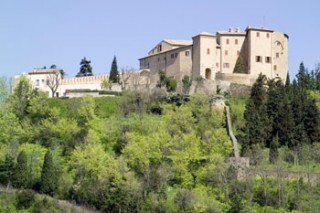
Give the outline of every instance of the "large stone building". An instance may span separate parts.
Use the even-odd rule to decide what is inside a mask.
[[[150,90],[157,86],[159,79],[159,70],[165,71],[168,77],[175,78],[178,84],[177,92],[181,92],[181,83],[184,76],[190,76],[193,80],[204,79],[204,83],[205,91],[211,94],[216,92],[217,88],[228,90],[231,83],[235,83],[248,85],[252,85],[260,73],[266,75],[269,79],[277,77],[285,81],[288,70],[288,37],[286,34],[269,29],[248,27],[245,31],[230,28],[228,32],[218,32],[214,35],[207,33],[201,33],[193,37],[191,41],[179,40],[164,40],[159,43],[149,52],[147,56],[139,59],[140,63],[140,70],[127,72],[120,74],[120,84],[112,84],[112,90],[119,91],[124,89],[133,90]],[[46,91],[52,96],[52,91],[49,84],[55,79],[59,85],[55,92],[54,96],[67,96],[71,97],[75,95],[69,91],[82,90],[88,90],[97,91],[103,89],[101,86],[102,81],[109,78],[108,74],[84,77],[72,78],[63,79],[61,75],[61,70],[57,69],[35,69],[25,75],[29,78],[34,88],[40,89]],[[194,83],[193,86],[193,92],[197,91],[197,87]],[[236,69],[236,64],[242,65]]]
[[[179,84],[184,75],[192,76],[193,80],[201,77],[210,81],[215,81],[217,85],[227,84],[232,82],[241,84],[252,85],[260,73],[264,74],[269,78],[274,78],[278,77],[285,81],[288,70],[288,36],[283,33],[268,29],[262,28],[247,27],[246,31],[241,31],[239,28],[234,30],[231,28],[225,32],[218,32],[214,35],[207,33],[201,33],[193,37],[191,41],[169,40],[164,40],[159,43],[144,57],[139,59],[140,63],[140,69],[150,69],[150,84],[155,85],[158,80],[158,72],[161,70],[166,72],[167,76],[175,78]],[[235,71],[237,60],[241,60],[243,65],[241,70]]]

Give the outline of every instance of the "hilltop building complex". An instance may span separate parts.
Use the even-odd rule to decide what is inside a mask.
[[[217,32],[216,35],[205,33],[201,33],[195,36],[190,41],[180,40],[164,40],[159,43],[144,57],[139,59],[140,63],[140,69],[150,69],[151,76],[156,76],[159,70],[165,71],[168,76],[175,78],[180,83],[184,75],[189,75],[194,79],[201,77],[207,80],[225,81],[249,85],[251,86],[261,72],[269,78],[274,78],[278,77],[285,81],[288,70],[288,36],[283,33],[268,29],[262,28],[247,27],[246,31],[241,31],[239,28],[235,29],[230,28],[229,31],[225,31]],[[155,82],[157,77],[152,78],[151,84]],[[238,69],[235,68],[238,62]]]
[[[201,33],[192,37],[192,40],[163,40],[151,49],[145,57],[139,59],[140,65],[140,70],[120,74],[120,83],[112,86],[112,90],[120,91],[124,89],[135,90],[149,90],[157,86],[159,79],[159,71],[164,71],[168,77],[173,78],[177,81],[178,85],[177,92],[182,92],[182,80],[185,76],[189,76],[195,82],[202,78],[207,91],[210,93],[215,93],[218,87],[227,90],[232,83],[248,85],[252,85],[260,73],[264,74],[268,79],[279,78],[284,82],[286,79],[288,71],[288,37],[286,34],[269,29],[252,27],[248,27],[243,31],[231,28],[227,31],[220,31],[215,34]],[[54,96],[70,96],[70,91],[75,90],[102,90],[101,85],[102,81],[109,78],[108,74],[102,75],[63,79],[61,75],[61,70],[57,69],[35,69],[25,75],[30,79],[33,87],[46,91],[52,96],[53,91],[50,87],[50,83],[55,79],[58,84],[58,88],[54,91]]]

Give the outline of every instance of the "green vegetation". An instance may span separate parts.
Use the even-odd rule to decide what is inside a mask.
[[[39,91],[33,91],[27,85],[27,79],[21,79],[14,91],[3,103],[0,113],[0,182],[3,186],[0,190],[0,212],[69,212],[68,208],[58,199],[64,199],[105,212],[320,212],[319,182],[320,176],[319,110],[316,106],[318,91],[308,89],[302,66],[296,81],[283,83],[276,80],[268,80],[261,74],[253,86],[249,97],[229,97],[227,103],[231,108],[231,116],[234,132],[241,146],[242,153],[250,158],[251,166],[242,178],[238,179],[238,169],[226,162],[233,152],[233,146],[227,134],[224,111],[212,108],[210,97],[199,94],[190,97],[185,95],[168,95],[160,88],[156,88],[151,94],[125,91],[121,96],[95,98],[88,96],[80,98],[58,99],[49,99],[46,94]],[[167,90],[168,77],[160,73],[159,87],[164,86]],[[13,190],[4,189],[12,186]]]
[[[80,64],[80,70],[77,74],[76,77],[92,76],[93,76],[92,68],[90,64],[92,62],[88,60],[87,60],[85,56],[81,61]]]
[[[112,83],[119,83],[120,78],[119,75],[117,63],[116,56],[114,56],[111,67],[110,75],[109,78],[109,82]]]

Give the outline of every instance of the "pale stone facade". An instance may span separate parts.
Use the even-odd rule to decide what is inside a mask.
[[[248,27],[244,32],[239,29],[234,30],[230,28],[228,32],[218,32],[214,35],[207,33],[201,33],[195,36],[189,41],[164,40],[158,44],[149,52],[147,56],[139,59],[140,63],[140,69],[150,69],[150,73],[151,85],[155,85],[158,80],[158,72],[161,70],[166,72],[167,76],[175,78],[180,85],[184,75],[192,76],[193,79],[200,77],[207,80],[215,81],[217,85],[227,85],[231,83],[236,83],[252,85],[260,73],[265,74],[269,79],[279,77],[285,82],[288,70],[288,37],[286,34],[263,28],[258,28]],[[243,58],[244,70],[240,73],[234,73],[234,68],[239,57]]]
[[[202,90],[209,94],[213,94],[220,90],[226,90],[230,87],[231,83],[235,83],[247,85],[252,85],[260,73],[264,74],[270,79],[278,77],[285,82],[288,70],[288,36],[283,33],[268,29],[248,27],[244,32],[239,29],[218,32],[214,35],[209,33],[201,33],[195,36],[190,41],[182,40],[163,40],[150,50],[146,57],[140,58],[140,70],[120,73],[120,84],[112,84],[112,91],[121,91],[125,89],[132,90],[150,90],[157,86],[159,79],[158,71],[162,70],[170,77],[175,78],[178,84],[177,92],[181,92],[182,80],[185,75],[192,77],[193,81],[190,93],[196,92]],[[72,96],[70,90],[92,90],[97,91],[102,90],[101,85],[102,81],[109,78],[108,74],[101,75],[63,79],[59,75],[59,86],[56,92],[55,96]],[[61,73],[61,69],[34,69],[26,75],[30,80],[34,89],[40,89],[47,92],[52,96],[48,83],[49,77],[54,73]],[[242,58],[244,67],[241,73],[234,73],[234,68],[239,57]],[[204,79],[204,85],[200,89],[198,83],[200,78]]]

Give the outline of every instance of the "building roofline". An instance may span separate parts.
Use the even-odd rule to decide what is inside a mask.
[[[183,46],[172,49],[165,51],[157,53],[143,57],[138,59],[139,60],[143,59],[148,58],[162,54],[167,53],[171,51],[173,52],[177,50],[189,47],[192,47],[193,45],[192,43],[191,45]]]

